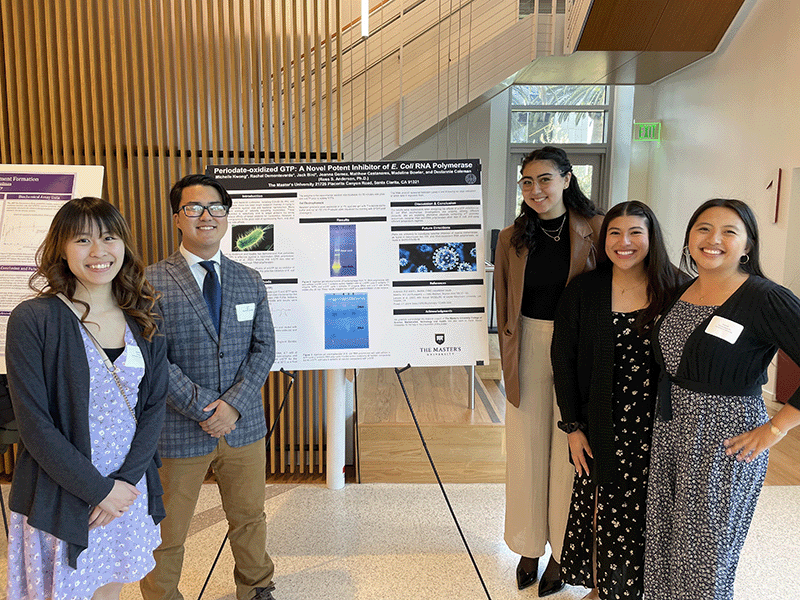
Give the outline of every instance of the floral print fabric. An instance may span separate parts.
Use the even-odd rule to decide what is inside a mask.
[[[76,570],[67,565],[67,543],[28,524],[26,516],[11,512],[9,526],[8,600],[80,600],[90,600],[96,589],[108,583],[137,581],[154,567],[152,552],[160,543],[159,529],[149,514],[146,482],[144,476],[136,486],[141,493],[126,513],[105,526],[89,531],[89,547],[78,556]],[[98,352],[84,330],[80,329],[90,368],[90,392],[89,414],[92,463],[104,477],[120,468],[125,460],[136,430],[136,423],[113,377],[107,370]],[[144,364],[131,358],[138,350],[134,336],[126,325],[124,351],[114,362],[129,402],[134,408],[138,395],[138,386],[144,374]]]

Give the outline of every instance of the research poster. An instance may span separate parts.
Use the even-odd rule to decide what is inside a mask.
[[[34,295],[27,282],[36,269],[35,255],[48,230],[53,217],[64,202],[75,196],[100,196],[102,192],[103,166],[0,165],[0,373],[6,373],[4,353],[7,321],[12,310],[21,301]]]
[[[438,161],[240,165],[211,166],[206,170],[226,187],[233,199],[228,233],[221,246],[228,256],[259,271],[266,285],[276,333],[277,355],[273,369],[319,369],[474,365],[488,361],[488,335],[485,304],[481,183],[481,169],[479,160],[446,160]]]

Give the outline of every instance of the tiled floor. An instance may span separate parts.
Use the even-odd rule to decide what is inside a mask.
[[[350,484],[338,491],[328,490],[322,483],[285,483],[267,484],[265,509],[268,526],[268,549],[276,564],[276,600],[394,600],[487,599],[438,487],[430,484]],[[778,446],[770,461],[769,485],[763,489],[738,571],[735,600],[781,600],[800,597],[800,485],[773,485],[799,481],[797,446],[800,441],[800,427]],[[446,484],[447,493],[480,569],[491,600],[536,599],[536,586],[520,592],[515,589],[514,574],[518,556],[510,552],[503,541],[504,489],[503,484]],[[227,528],[215,485],[205,485],[190,529],[181,589],[186,600],[196,600]],[[234,600],[233,560],[226,544],[203,598],[207,600]],[[0,600],[5,600],[6,542],[0,533]],[[587,591],[581,588],[568,588],[551,598],[558,600],[579,600]],[[126,585],[121,600],[141,600],[137,584]],[[0,486],[6,499],[10,485]]]
[[[336,492],[318,484],[276,484],[267,486],[268,549],[276,562],[276,600],[343,599],[347,600],[454,599],[487,599],[437,485],[419,484],[350,484]],[[736,600],[780,600],[797,597],[800,583],[800,486],[765,486],[743,554],[737,579]],[[502,484],[449,484],[445,487],[493,600],[537,598],[535,586],[519,593],[513,582],[517,558],[502,542],[504,499]],[[226,530],[215,485],[205,485],[190,533],[181,588],[186,600],[196,599]],[[203,598],[210,600],[234,600],[232,577],[233,560],[226,546]],[[581,588],[569,588],[551,598],[555,600],[580,599],[586,591]],[[122,600],[139,600],[138,586],[127,585],[123,591]],[[2,541],[0,567],[5,587],[5,545]]]

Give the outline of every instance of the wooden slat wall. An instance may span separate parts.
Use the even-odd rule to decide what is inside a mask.
[[[261,0],[4,0],[0,5],[2,60],[0,64],[0,160],[5,163],[99,164],[106,167],[104,195],[119,206],[129,220],[145,262],[152,262],[171,251],[175,240],[166,196],[172,183],[187,173],[203,171],[207,164],[327,160],[339,151],[341,114],[336,57],[341,42],[330,26],[340,24],[337,3],[307,0],[298,2],[265,2]]]
[[[339,1],[305,0],[266,2],[262,0],[1,0],[0,15],[0,163],[100,165],[106,167],[103,195],[118,206],[128,220],[144,262],[152,263],[173,252],[176,241],[167,195],[172,184],[186,174],[203,171],[208,164],[228,164],[335,160],[341,153],[341,46]],[[272,473],[324,473],[324,394],[319,372],[300,373],[270,445],[269,465]],[[271,425],[289,380],[285,375],[272,373],[264,389],[266,416]],[[13,467],[13,452],[8,452],[0,466],[8,474]]]
[[[268,449],[268,472],[274,474],[323,474],[326,468],[324,448],[324,414],[325,406],[323,373],[319,371],[306,371],[297,373],[288,399],[275,427]],[[277,413],[290,383],[290,378],[282,373],[272,373],[264,387],[265,409],[268,429],[275,422]]]

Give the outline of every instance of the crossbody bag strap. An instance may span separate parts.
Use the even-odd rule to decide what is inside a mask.
[[[73,303],[62,293],[60,292],[55,295],[61,300],[70,308],[77,318],[79,323],[89,337],[102,359],[107,370],[111,374],[115,381],[136,424],[138,425],[138,420],[125,392],[124,387],[117,373],[117,367],[111,361],[98,341],[82,320],[80,315]]]

